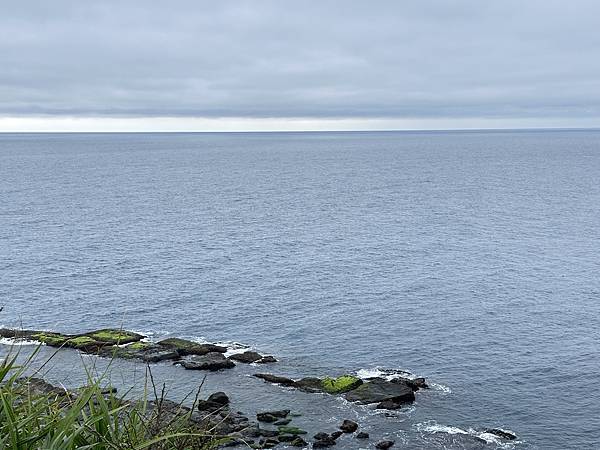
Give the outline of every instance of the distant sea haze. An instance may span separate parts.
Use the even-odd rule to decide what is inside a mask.
[[[600,274],[600,131],[551,131],[172,134],[0,134],[0,306],[0,325],[71,332],[119,326],[157,336],[177,336],[244,343],[280,358],[278,370],[290,376],[385,372],[381,369],[402,369],[427,378],[434,388],[419,395],[417,403],[389,417],[368,408],[261,384],[261,398],[275,408],[293,403],[309,411],[300,421],[355,418],[374,434],[395,439],[399,448],[496,448],[500,443],[475,439],[485,426],[513,430],[519,437],[513,448],[600,448],[599,340]],[[224,385],[241,406],[253,404],[247,389],[250,377],[227,374],[206,380],[208,388]],[[174,397],[185,394],[198,375],[158,365],[155,376],[170,383]],[[77,356],[64,352],[54,362],[54,378],[77,385]],[[139,378],[140,366],[128,361],[118,363],[124,380]]]

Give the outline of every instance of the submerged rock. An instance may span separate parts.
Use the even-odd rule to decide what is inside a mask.
[[[292,379],[284,377],[269,374],[257,373],[259,374],[254,374],[253,376],[264,380],[271,383],[278,384],[286,386],[294,386],[296,382]]]
[[[508,440],[515,440],[517,437],[514,433],[504,430],[496,428],[492,428],[494,429],[486,429],[485,432]]]
[[[281,419],[285,419],[289,414],[291,410],[277,410],[271,411],[261,412],[257,413],[257,420],[261,422],[265,422],[272,423],[279,421]],[[287,423],[282,423],[278,425],[287,425],[288,421]]]
[[[370,437],[369,433],[362,431],[358,433],[357,433],[355,437],[358,439],[368,439]]]
[[[391,440],[383,440],[378,442],[377,442],[375,446],[377,450],[386,450],[390,448],[394,445],[395,442]]]
[[[410,403],[415,400],[415,396],[411,387],[404,383],[388,381],[380,378],[374,378],[355,389],[345,394],[346,400],[365,404],[378,403],[389,401],[396,403]]]
[[[325,433],[319,433],[320,437],[313,442],[313,448],[324,448],[336,445],[336,441],[334,438],[329,435]]]
[[[278,433],[280,434],[301,435],[307,434],[307,432],[297,427],[287,426],[279,426],[278,429]]]
[[[296,447],[306,447],[308,444],[305,440],[298,436],[294,439],[294,440],[290,442],[290,445]]]
[[[211,352],[201,356],[197,355],[192,356],[179,362],[185,369],[192,370],[201,370],[216,371],[224,369],[229,369],[235,367],[235,364],[221,353]]]
[[[345,433],[351,433],[355,432],[358,428],[358,424],[356,422],[347,419],[343,421],[344,422],[340,425],[339,429]]]

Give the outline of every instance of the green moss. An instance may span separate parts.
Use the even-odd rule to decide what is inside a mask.
[[[289,426],[279,426],[278,429],[279,434],[302,435],[307,434],[307,432],[297,427]]]
[[[97,341],[110,344],[122,344],[139,341],[143,337],[135,333],[124,330],[108,329],[104,329],[89,333],[86,335]]]
[[[150,347],[152,345],[146,342],[136,342],[127,346],[126,349],[134,350],[138,351],[139,350],[144,350]]]
[[[88,336],[81,336],[79,337],[73,338],[68,340],[68,345],[77,348],[83,347],[95,344],[98,344],[98,342],[90,337]]]
[[[64,344],[68,339],[68,338],[62,335],[55,333],[41,333],[32,335],[32,338],[37,340],[45,344],[50,346],[54,346],[58,347]]]
[[[321,386],[324,391],[330,394],[340,394],[355,389],[362,384],[362,380],[354,376],[350,375],[343,375],[335,379],[328,376],[321,381]]]

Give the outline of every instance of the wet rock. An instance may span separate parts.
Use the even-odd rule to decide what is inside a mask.
[[[229,405],[230,401],[229,397],[223,392],[219,391],[212,394],[207,398],[207,401],[210,402],[224,406]]]
[[[297,427],[287,426],[281,426],[279,427],[278,428],[278,433],[281,434],[302,435],[307,434],[307,432]]]
[[[259,449],[272,448],[279,444],[278,440],[274,438],[264,438],[259,440],[258,446],[254,447],[255,448]]]
[[[331,436],[327,433],[323,432],[317,432],[313,437],[313,439],[318,440],[326,439],[330,437]]]
[[[278,437],[280,433],[278,432],[280,431],[264,429],[259,429],[259,435],[265,437]]]
[[[289,418],[285,418],[287,419],[281,419],[274,422],[274,425],[278,426],[282,426],[287,425],[293,420]]]
[[[388,400],[378,403],[375,409],[379,409],[394,410],[399,409],[402,407],[402,403],[392,400]]]
[[[386,450],[390,448],[394,445],[395,442],[390,440],[383,440],[378,442],[377,442],[375,446],[377,450]]]
[[[415,400],[415,396],[411,387],[404,383],[400,382],[392,382],[379,378],[374,378],[355,389],[345,394],[347,401],[357,402],[365,404],[384,402],[390,400],[396,403],[410,403]]]
[[[229,355],[229,359],[243,363],[249,364],[260,360],[264,357],[263,356],[256,352],[252,351],[244,351],[246,352],[234,354],[230,356]]]
[[[513,433],[505,430],[494,428],[492,429],[486,429],[484,432],[489,433],[507,440],[514,440],[518,437]]]
[[[337,440],[342,434],[345,434],[341,431],[336,431],[332,433],[331,432],[331,436],[332,438]]]
[[[294,387],[301,390],[308,392],[322,392],[321,379],[313,377],[305,377],[295,382]]]
[[[278,418],[268,413],[257,413],[257,419],[260,423],[261,422],[273,423],[279,420]]]
[[[295,440],[298,436],[294,435],[286,434],[282,434],[278,436],[279,441],[282,442],[291,442]]]
[[[262,364],[273,363],[277,362],[277,359],[274,357],[270,355],[266,355],[268,356],[263,356],[260,360],[256,361],[258,364]]]
[[[270,374],[259,373],[252,375],[263,380],[271,383],[278,384],[285,386],[294,386],[296,382],[289,378],[274,375]]]
[[[320,439],[314,441],[313,444],[313,448],[323,448],[330,447],[336,445],[336,441],[330,436],[325,433],[322,433],[326,435]]]
[[[351,420],[345,419],[340,427],[338,428],[345,433],[351,433],[355,432],[358,428],[358,424],[355,422]]]
[[[368,439],[370,437],[369,434],[369,433],[362,431],[358,433],[357,433],[355,437],[358,439]]]
[[[399,377],[391,380],[392,383],[398,383],[405,384],[410,387],[413,391],[417,391],[421,389],[428,389],[429,387],[426,382],[425,378],[420,377],[411,379],[409,378]]]
[[[290,445],[296,447],[306,447],[308,444],[305,440],[298,436],[294,440],[290,442]]]
[[[188,356],[193,355],[202,356],[211,353],[224,353],[228,350],[226,347],[210,344],[202,344],[187,340],[178,338],[169,338],[156,343],[159,345],[171,349],[176,350],[180,356]]]
[[[222,353],[211,352],[201,356],[196,355],[183,360],[180,363],[183,367],[189,370],[203,370],[214,371],[233,368],[235,365],[232,361],[228,360]]]

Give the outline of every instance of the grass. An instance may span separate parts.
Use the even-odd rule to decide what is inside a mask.
[[[88,374],[88,385],[76,391],[63,391],[56,389],[47,394],[28,387],[37,381],[25,375],[33,370],[30,366],[39,347],[22,364],[18,363],[17,355],[10,353],[0,364],[0,449],[13,450],[36,450],[49,449],[72,450],[142,450],[211,449],[227,441],[227,438],[218,438],[209,430],[202,430],[188,420],[198,400],[198,392],[191,409],[178,405],[174,414],[172,402],[169,408],[165,408],[164,389],[158,394],[148,367],[143,399],[136,401],[127,400],[103,388],[102,377],[94,379]],[[154,395],[154,400],[148,401],[150,386]]]

